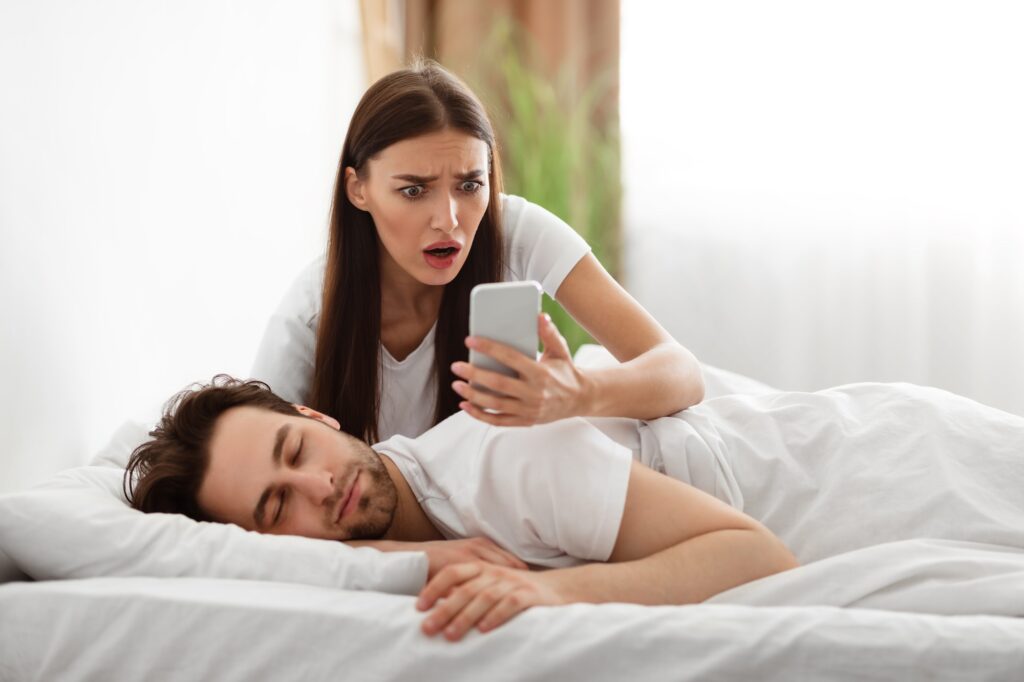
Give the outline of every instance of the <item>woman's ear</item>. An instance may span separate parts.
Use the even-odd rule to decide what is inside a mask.
[[[365,184],[359,177],[355,169],[351,167],[346,167],[344,173],[345,191],[350,202],[357,208],[364,211],[368,211],[365,193]]]
[[[306,406],[302,405],[294,404],[296,410],[303,415],[321,422],[337,430],[340,430],[340,423],[332,417],[324,414]]]

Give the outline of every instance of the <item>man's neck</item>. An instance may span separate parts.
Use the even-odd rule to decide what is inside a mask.
[[[390,527],[383,539],[398,541],[413,542],[432,541],[446,539],[431,522],[420,506],[415,495],[400,470],[388,456],[381,454],[381,460],[394,484],[397,492],[397,502],[394,516]]]

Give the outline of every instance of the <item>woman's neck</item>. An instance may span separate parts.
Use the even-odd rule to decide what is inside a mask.
[[[445,287],[424,284],[410,275],[396,263],[382,246],[380,270],[381,276],[381,311],[383,324],[397,319],[401,320],[416,319],[422,321],[430,320],[431,324],[436,320]]]

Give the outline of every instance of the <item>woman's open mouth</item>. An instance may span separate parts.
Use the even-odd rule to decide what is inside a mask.
[[[461,245],[458,242],[452,241],[433,243],[423,250],[424,258],[428,265],[436,269],[446,269],[452,265],[461,249]]]

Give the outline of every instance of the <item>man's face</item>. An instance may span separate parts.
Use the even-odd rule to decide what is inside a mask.
[[[244,406],[229,409],[217,421],[209,446],[209,466],[198,493],[198,505],[214,519],[261,532],[340,540],[381,537],[391,525],[397,501],[396,489],[377,453],[363,443],[338,430],[336,422],[307,408],[299,408],[314,418],[298,415],[287,415],[256,407]]]

